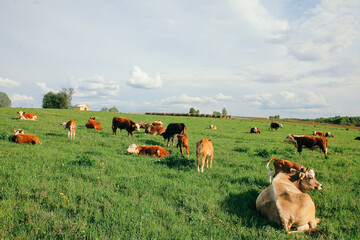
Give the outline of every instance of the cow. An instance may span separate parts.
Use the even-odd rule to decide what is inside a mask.
[[[157,120],[159,121],[155,121],[151,124],[154,126],[163,126],[163,124],[161,120]]]
[[[217,126],[211,124],[209,127],[211,128],[209,129],[216,130],[217,130]]]
[[[113,135],[116,135],[116,131],[118,127],[119,128],[121,132],[122,129],[126,129],[128,133],[128,137],[129,137],[131,133],[132,138],[133,136],[133,132],[136,131],[140,131],[140,125],[135,123],[135,122],[130,119],[129,119],[122,117],[115,116],[113,119],[112,124]]]
[[[16,129],[18,130],[13,130],[14,134],[15,135],[11,137],[11,141],[14,142],[22,144],[41,144],[37,136],[33,134],[24,134],[24,131],[20,129]]]
[[[145,129],[145,130],[149,128],[150,126],[151,128],[151,124],[149,123],[140,122],[139,124],[139,128]]]
[[[321,131],[313,131],[313,135],[322,136],[322,137],[325,136],[325,133]]]
[[[176,134],[180,134],[186,136],[187,136],[187,129],[184,123],[170,123],[167,127],[164,133],[160,134],[163,136],[164,140],[168,140],[167,145],[168,147],[170,143],[170,138],[172,141],[174,147],[174,137]]]
[[[271,158],[268,162],[266,166],[266,168],[268,171],[269,182],[271,183],[273,177],[274,179],[278,173],[279,174],[280,172],[291,173],[292,170],[300,171],[301,169],[305,170],[307,169],[303,166],[297,163],[287,160],[283,159]],[[274,170],[270,170],[269,165],[271,162],[272,160],[273,162]],[[274,174],[272,177],[271,175],[274,173]]]
[[[294,173],[279,173],[274,179],[271,185],[260,193],[256,201],[256,209],[265,217],[269,220],[277,223],[283,227],[288,233],[297,233],[315,229],[320,220],[321,219],[315,217],[315,205],[310,196],[307,192],[314,190],[321,190],[322,186],[315,178],[315,174],[313,170],[301,170]],[[290,231],[292,227],[296,229],[294,230]]]
[[[163,134],[166,130],[166,128],[158,125],[159,126],[153,126],[153,125],[149,127],[145,130],[145,133],[155,135],[162,135],[162,132]]]
[[[102,130],[102,126],[100,122],[97,122],[95,121],[96,117],[90,117],[89,122],[88,120],[88,124],[87,122],[85,126],[86,126],[86,127],[91,129]]]
[[[256,127],[253,127],[252,129],[251,127],[250,133],[256,133],[254,134],[259,133],[260,135],[261,131]]]
[[[183,154],[183,149],[187,150],[186,151],[187,156],[189,159],[189,146],[188,137],[180,134],[176,134],[175,137],[177,138],[178,144],[177,142],[177,147],[181,148],[180,149],[180,153]]]
[[[204,171],[204,166],[206,161],[206,167],[209,168],[209,161],[210,161],[210,168],[212,168],[212,163],[214,150],[213,147],[211,140],[212,139],[201,139],[201,140],[197,142],[196,147],[197,166],[197,171],[200,172],[200,164],[199,159],[200,155],[202,155],[201,168],[201,173],[205,172]],[[207,158],[209,157],[210,159],[208,162]]]
[[[355,140],[360,140],[360,137],[356,137]]]
[[[308,148],[312,150],[319,147],[324,153],[325,154],[325,158],[327,158],[328,151],[327,144],[327,138],[325,137],[311,136],[306,136],[294,135],[290,134],[283,140],[286,142],[292,143],[297,149],[298,152],[301,153],[303,147]]]
[[[334,135],[330,132],[326,132],[325,135],[325,137],[330,137],[334,138]]]
[[[70,139],[75,139],[76,123],[74,120],[69,120],[71,121],[60,123],[60,126],[61,124],[64,128],[64,130],[68,129],[68,137],[70,137]]]
[[[38,118],[35,114],[27,113],[20,111],[16,113],[20,114],[19,115],[19,119],[24,120],[38,120]]]
[[[283,125],[279,123],[275,122],[273,122],[271,123],[269,128],[271,129],[269,130],[274,130],[272,129],[278,130],[279,128],[283,128]]]
[[[143,155],[149,155],[152,157],[157,157],[162,158],[167,156],[171,153],[162,147],[157,145],[153,146],[137,146],[136,144],[132,144],[128,147],[127,152],[129,153]]]

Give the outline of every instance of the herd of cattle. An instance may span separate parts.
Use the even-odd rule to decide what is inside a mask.
[[[321,190],[322,186],[315,178],[315,172],[297,163],[283,159],[271,158],[267,163],[266,167],[271,185],[261,192],[256,201],[256,207],[259,212],[270,220],[283,226],[288,233],[294,233],[308,231],[318,231],[314,229],[320,221],[315,215],[315,205],[310,196],[306,192],[314,190]],[[124,129],[128,132],[128,136],[133,136],[133,131],[140,131],[141,128],[145,129],[145,133],[155,135],[161,135],[167,143],[168,148],[171,140],[174,147],[174,141],[177,141],[177,146],[182,154],[186,151],[187,158],[189,155],[189,143],[187,135],[187,129],[184,123],[171,123],[165,128],[160,120],[149,123],[136,123],[130,119],[122,117],[115,116],[112,121],[112,131],[115,136],[117,129]],[[311,149],[320,148],[324,153],[326,158],[328,153],[327,142],[327,137],[335,137],[329,132],[326,133],[317,131],[313,131],[313,136],[287,135],[284,141],[293,144],[300,154],[303,148],[307,148]],[[211,139],[201,139],[196,145],[197,171],[203,173],[205,162],[207,168],[212,167],[212,163],[214,150]],[[160,146],[139,146],[135,144],[131,144],[126,151],[133,154],[145,155],[162,158],[168,156],[171,152]],[[25,134],[22,129],[13,130],[14,134],[11,138],[12,142],[31,144],[41,144],[36,135],[30,134]],[[68,132],[68,136],[71,140],[75,138],[76,126],[74,119],[67,122],[60,123]],[[36,115],[18,111],[19,119],[26,120],[39,120]],[[94,129],[102,130],[102,125],[91,117],[85,127]],[[273,122],[268,129],[278,131],[284,125]],[[250,128],[250,133],[261,133],[257,127]],[[275,170],[271,170],[269,166],[272,161]],[[214,125],[210,125],[210,129],[215,130],[218,128]],[[355,139],[360,141],[360,136]],[[290,232],[291,228],[296,229]]]

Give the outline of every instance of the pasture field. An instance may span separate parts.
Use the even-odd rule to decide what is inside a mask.
[[[18,119],[17,108],[0,108],[0,239],[203,239],[360,239],[360,142],[353,139],[360,134],[359,129],[282,122],[285,127],[277,131],[267,130],[271,121],[160,116],[101,112],[81,112],[72,110],[44,109],[22,109],[26,112],[37,114],[40,121],[26,121]],[[269,222],[256,211],[255,202],[259,193],[269,185],[265,164],[272,157],[289,159],[314,169],[318,181],[323,184],[323,190],[310,193],[316,207],[316,215],[322,220],[318,227],[326,236],[315,234],[299,234],[289,235],[279,226]],[[112,135],[111,125],[113,116],[125,116],[137,122],[150,122],[161,119],[165,126],[173,122],[183,122],[187,125],[190,148],[190,158],[181,155],[174,146],[167,147],[161,136],[145,135],[143,130],[134,133],[134,137],[128,137],[125,130]],[[329,156],[326,160],[322,151],[304,149],[300,156],[293,146],[282,141],[289,133],[311,135],[313,130],[333,132],[335,138],[328,139]],[[214,146],[213,168],[201,174],[196,171],[195,144],[201,138],[211,138]],[[160,145],[173,152],[169,157],[162,159],[126,154],[126,148],[133,143],[144,145]],[[9,142],[7,136],[12,134],[11,130],[19,128],[38,136],[43,145],[23,145]],[[74,119],[77,123],[76,140],[67,139],[67,132],[58,123]],[[96,116],[103,126],[103,131],[84,128],[90,116]],[[261,130],[261,134],[249,134],[250,128],[256,126]],[[215,124],[219,130],[208,130],[209,124]]]

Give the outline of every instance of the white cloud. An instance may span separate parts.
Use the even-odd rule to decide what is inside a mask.
[[[20,86],[20,83],[16,81],[6,78],[1,78],[0,76],[0,87],[13,87]]]
[[[32,96],[28,96],[23,94],[24,95],[18,94],[14,94],[11,98],[12,101],[17,102],[30,101],[34,101],[34,98]]]
[[[120,88],[119,84],[114,81],[105,81],[104,77],[96,75],[96,76],[89,78],[86,79],[72,80],[72,87],[74,88],[74,92],[73,96],[76,97],[92,97],[97,96],[101,97],[112,96],[117,96],[120,90]]]
[[[153,89],[162,87],[162,80],[159,74],[156,74],[155,78],[148,77],[150,76],[149,75],[141,70],[138,66],[134,66],[132,71],[130,72],[130,76],[128,81],[127,84],[135,88]]]
[[[185,94],[183,94],[179,96],[175,96],[169,97],[163,100],[161,101],[165,103],[176,104],[200,104],[213,103],[215,104],[221,101],[231,100],[232,98],[231,96],[227,96],[221,93],[220,93],[214,97],[208,96],[198,97],[194,97],[188,96]]]
[[[39,86],[42,91],[46,93],[51,92],[55,93],[59,92],[59,91],[51,89],[52,88],[47,87],[46,83],[44,82],[36,82],[37,86]]]
[[[233,98],[231,96],[227,96],[222,93],[219,93],[215,98],[218,100],[225,100],[223,101],[227,100],[231,100]]]

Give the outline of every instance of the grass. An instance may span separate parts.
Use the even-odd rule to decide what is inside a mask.
[[[51,239],[58,238],[75,239],[79,238],[98,239],[211,239],[308,239],[312,238],[347,239],[357,239],[359,235],[360,195],[360,153],[359,142],[353,139],[360,134],[360,130],[288,122],[278,131],[268,131],[269,121],[159,116],[97,112],[80,112],[71,110],[31,109],[25,111],[39,115],[39,121],[24,121],[17,118],[17,108],[0,108],[0,216],[0,239]],[[316,207],[317,215],[322,221],[318,227],[326,236],[305,234],[289,235],[279,226],[269,222],[256,212],[255,202],[259,193],[269,185],[265,166],[270,157],[285,158],[315,169],[318,180],[323,184],[324,190],[310,193]],[[165,126],[172,122],[183,122],[187,125],[190,147],[190,158],[181,155],[176,147],[167,147],[161,136],[145,135],[143,131],[134,133],[134,137],[127,137],[126,131],[119,132],[116,136],[112,135],[111,124],[113,116],[125,116],[137,122],[150,122],[161,119]],[[297,154],[295,148],[282,141],[288,133],[310,135],[313,130],[332,132],[336,137],[328,140],[330,154],[327,160],[319,150],[304,149],[301,155]],[[196,171],[195,144],[201,138],[211,138],[214,146],[213,168],[201,174]],[[172,152],[169,157],[162,159],[126,154],[126,148],[133,143],[144,145],[161,145]],[[11,131],[18,128],[38,136],[43,145],[26,145],[16,144],[8,141]],[[77,122],[76,140],[67,139],[67,133],[59,123],[73,119]],[[103,131],[86,129],[85,124],[91,116],[96,116],[103,126]],[[256,126],[261,130],[261,134],[249,134],[250,128]],[[212,123],[219,128],[215,131],[207,128]]]

